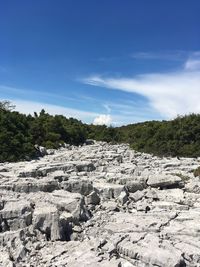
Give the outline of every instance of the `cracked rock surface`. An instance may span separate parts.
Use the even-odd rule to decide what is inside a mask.
[[[102,142],[97,142],[93,144],[80,147],[69,146],[56,150],[50,150],[49,154],[40,159],[27,162],[5,163],[0,163],[0,267],[62,267],[66,266],[73,267],[85,266],[96,267],[115,267],[196,267],[200,266],[200,177],[193,177],[193,170],[200,166],[200,160],[191,158],[160,158],[131,150],[127,144],[113,145]]]

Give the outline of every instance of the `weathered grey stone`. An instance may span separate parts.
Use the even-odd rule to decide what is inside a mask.
[[[195,194],[200,194],[200,181],[199,177],[195,177],[197,178],[194,178],[188,182],[185,186],[185,190],[188,192],[197,193]]]
[[[43,233],[45,234],[47,240],[53,240],[53,241],[62,239],[61,234],[60,224],[59,219],[59,214],[57,208],[53,206],[47,205],[40,207],[36,207],[36,208],[33,215],[33,227],[39,230]]]
[[[88,196],[87,194],[86,201],[87,206],[88,205],[92,204],[93,205],[98,205],[100,202],[100,198],[96,191],[92,191]]]
[[[95,167],[93,163],[89,162],[80,162],[82,163],[78,163],[76,166],[76,171],[78,172],[87,171],[85,172],[90,172],[95,170]]]
[[[91,139],[87,139],[85,142],[86,145],[94,145],[95,143],[95,141]]]
[[[8,267],[14,267],[14,263],[11,261],[9,253],[5,251],[1,251],[0,249],[0,256],[1,254],[0,261],[0,266],[5,267],[3,266]]]
[[[79,193],[86,196],[90,194],[93,190],[93,186],[91,182],[87,180],[78,178],[79,179],[70,179],[67,181],[62,182],[61,185],[62,189],[66,190],[73,193]]]
[[[146,192],[142,191],[139,190],[134,193],[129,193],[129,198],[135,202],[139,201],[140,200],[144,197],[145,193]]]
[[[65,266],[76,267],[82,266],[109,267],[170,267],[197,267],[200,263],[200,241],[199,237],[200,203],[199,177],[194,178],[193,170],[199,166],[198,159],[182,158],[160,158],[143,153],[130,150],[127,144],[110,145],[104,142],[97,142],[89,146],[73,146],[61,147],[39,159],[27,162],[9,163],[0,163],[0,266],[17,267],[47,267]]]
[[[69,179],[70,175],[61,170],[62,171],[57,171],[53,172],[51,177],[52,177],[56,180],[61,183],[63,181],[67,181]]]
[[[173,245],[168,241],[160,241],[159,237],[155,235],[149,234],[144,238],[144,239],[135,244],[131,242],[126,240],[126,239],[120,243],[119,242],[118,249],[119,253],[129,258],[134,260],[139,261],[144,265],[142,266],[151,266],[151,267],[155,266],[170,267],[177,267],[186,266],[185,260],[184,259],[181,254],[181,253],[178,249],[174,249]]]
[[[7,202],[4,204],[4,208],[1,210],[0,211],[0,224],[1,230],[2,232],[12,230],[16,230],[22,228],[24,228],[31,224],[32,218],[32,209],[29,202],[25,201],[9,201],[11,202]]]
[[[99,192],[100,196],[102,196],[103,199],[109,199],[116,198],[120,195],[122,191],[125,191],[125,187],[122,185],[106,183],[102,183],[97,182],[93,183],[93,187]]]
[[[128,198],[128,195],[126,191],[122,191],[118,197],[117,200],[119,204],[123,205],[127,202]]]
[[[183,187],[183,183],[181,178],[177,176],[173,175],[155,174],[151,175],[150,175],[147,182],[148,185],[154,187],[159,187],[163,188],[172,187]]]
[[[128,191],[128,192],[133,193],[139,190],[142,190],[146,188],[146,178],[138,177],[134,177],[134,176],[130,178],[129,176],[127,177],[123,177],[119,179],[119,183],[126,186],[126,187]]]
[[[57,181],[48,179],[43,179],[37,180],[28,178],[30,179],[28,180],[22,180],[18,182],[14,185],[13,184],[12,190],[16,192],[26,192],[26,193],[43,191],[46,192],[51,192],[55,190],[59,189],[59,187]]]
[[[78,221],[81,220],[85,221],[86,220],[90,217],[87,210],[84,205],[84,198],[78,193],[70,193],[66,191],[60,190],[53,192],[49,200],[49,202],[56,206],[58,209],[62,211],[66,211],[72,214],[74,218]]]

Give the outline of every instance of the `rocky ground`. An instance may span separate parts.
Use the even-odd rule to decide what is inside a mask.
[[[200,159],[179,158],[159,158],[143,153],[139,153],[129,149],[128,144],[112,145],[105,143],[99,142],[94,144],[80,147],[69,146],[56,151],[48,150],[49,155],[37,160],[26,162],[0,164],[0,266],[5,267],[39,266],[52,267],[87,267],[110,267],[114,266],[123,267],[154,267],[165,267],[200,266],[200,179],[194,177],[193,172],[200,164]]]

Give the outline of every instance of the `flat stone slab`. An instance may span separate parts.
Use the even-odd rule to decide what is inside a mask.
[[[182,179],[180,177],[173,175],[155,174],[153,175],[149,175],[149,177],[147,181],[147,185],[151,186],[152,187],[164,187],[162,188],[174,186],[175,187],[179,187],[181,185],[182,181]]]
[[[104,225],[104,229],[110,231],[114,233],[130,233],[135,232],[142,233],[155,232],[159,232],[163,225],[165,225],[171,220],[176,217],[176,213],[174,212],[167,212],[161,216],[160,215],[159,213],[155,212],[150,212],[146,214],[142,213],[131,213],[125,214],[121,212],[118,212],[111,216],[108,222]]]

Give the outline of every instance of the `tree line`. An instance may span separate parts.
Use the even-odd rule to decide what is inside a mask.
[[[11,161],[28,160],[36,157],[35,144],[49,148],[57,148],[66,143],[73,145],[82,145],[88,139],[92,139],[115,143],[120,143],[122,142],[129,143],[132,148],[138,151],[149,153],[160,156],[173,156],[196,157],[200,156],[200,114],[192,114],[174,119],[170,121],[151,121],[119,127],[112,127],[92,125],[85,124],[78,120],[73,118],[67,118],[61,115],[57,115],[53,116],[47,113],[43,110],[38,114],[30,115],[26,115],[13,111],[14,107],[9,101],[0,102],[0,162]]]
[[[139,151],[153,154],[159,156],[171,156],[194,157],[200,157],[200,114],[192,114],[184,116],[179,116],[173,120],[167,121],[151,121],[124,126],[117,129],[116,130],[120,132],[121,137],[120,142],[126,142],[130,144],[132,148]]]
[[[38,114],[34,112],[34,116],[22,114],[18,112],[10,110],[7,106],[3,108],[0,104],[0,162],[11,161],[16,161],[35,158],[37,156],[37,152],[35,148],[35,145],[43,146],[47,148],[57,148],[61,146],[65,143],[76,145],[79,145],[84,143],[86,139],[86,128],[84,124],[77,120],[72,118],[68,119],[61,115],[52,116],[47,113],[43,110]]]

